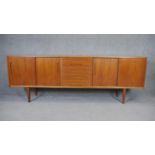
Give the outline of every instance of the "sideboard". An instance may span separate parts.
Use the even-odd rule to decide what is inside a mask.
[[[7,56],[8,69],[9,85],[11,87],[24,87],[27,91],[28,102],[32,101],[31,100],[31,96],[30,92],[31,88],[78,88],[101,89],[115,89],[117,94],[117,90],[120,89],[122,90],[122,103],[125,103],[126,91],[128,89],[144,88],[146,72],[147,61],[147,57],[104,57],[92,56],[94,57],[88,56]]]

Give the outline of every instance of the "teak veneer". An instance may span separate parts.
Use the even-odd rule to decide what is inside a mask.
[[[33,88],[87,88],[91,89],[95,88],[100,89],[116,89],[116,96],[118,89],[122,89],[122,103],[125,103],[126,90],[129,89],[144,88],[146,71],[147,61],[147,57],[106,57],[74,56],[44,56],[46,57],[40,56],[8,56],[7,59],[8,66],[9,86],[12,87],[22,87],[26,88],[27,92],[28,102],[32,101],[31,100],[30,89]]]

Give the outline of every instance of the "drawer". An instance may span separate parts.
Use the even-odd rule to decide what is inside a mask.
[[[92,58],[88,57],[90,58],[84,57],[80,58],[76,57],[71,57],[67,58],[61,58],[61,85],[64,86],[76,86],[74,87],[83,86],[92,86]]]

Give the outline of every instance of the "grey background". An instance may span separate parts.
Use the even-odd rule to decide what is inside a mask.
[[[122,35],[118,34],[108,35],[110,34],[102,35],[82,35],[39,35],[11,35],[0,35],[0,121],[21,120],[21,121],[26,120],[32,121],[37,120],[49,121],[62,120],[68,121],[83,120],[81,121],[112,120],[114,121],[119,120],[134,121],[138,120],[147,121],[155,120],[155,43],[155,35],[145,34],[141,35],[131,34]],[[8,82],[6,58],[7,55],[81,55],[124,56],[148,56],[148,62],[146,84],[145,90],[132,90],[127,93],[126,104],[122,105],[120,102],[121,98],[121,92],[118,97],[116,97],[113,90],[95,90],[55,89],[40,89],[37,97],[32,92],[32,103],[28,105],[26,95],[22,88],[18,89],[8,88]]]
[[[1,34],[0,37],[0,94],[10,94],[21,93],[24,91],[21,89],[10,89],[8,86],[8,78],[7,73],[6,56],[9,55],[92,55],[125,56],[148,56],[148,65],[147,72],[146,87],[145,91],[152,93],[155,89],[155,48],[155,35],[149,34],[90,34]]]

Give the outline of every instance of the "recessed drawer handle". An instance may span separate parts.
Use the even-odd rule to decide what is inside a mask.
[[[9,63],[9,68],[10,66],[11,75],[13,73],[12,70],[12,63]]]
[[[75,66],[82,66],[84,64],[70,64],[68,65]]]

